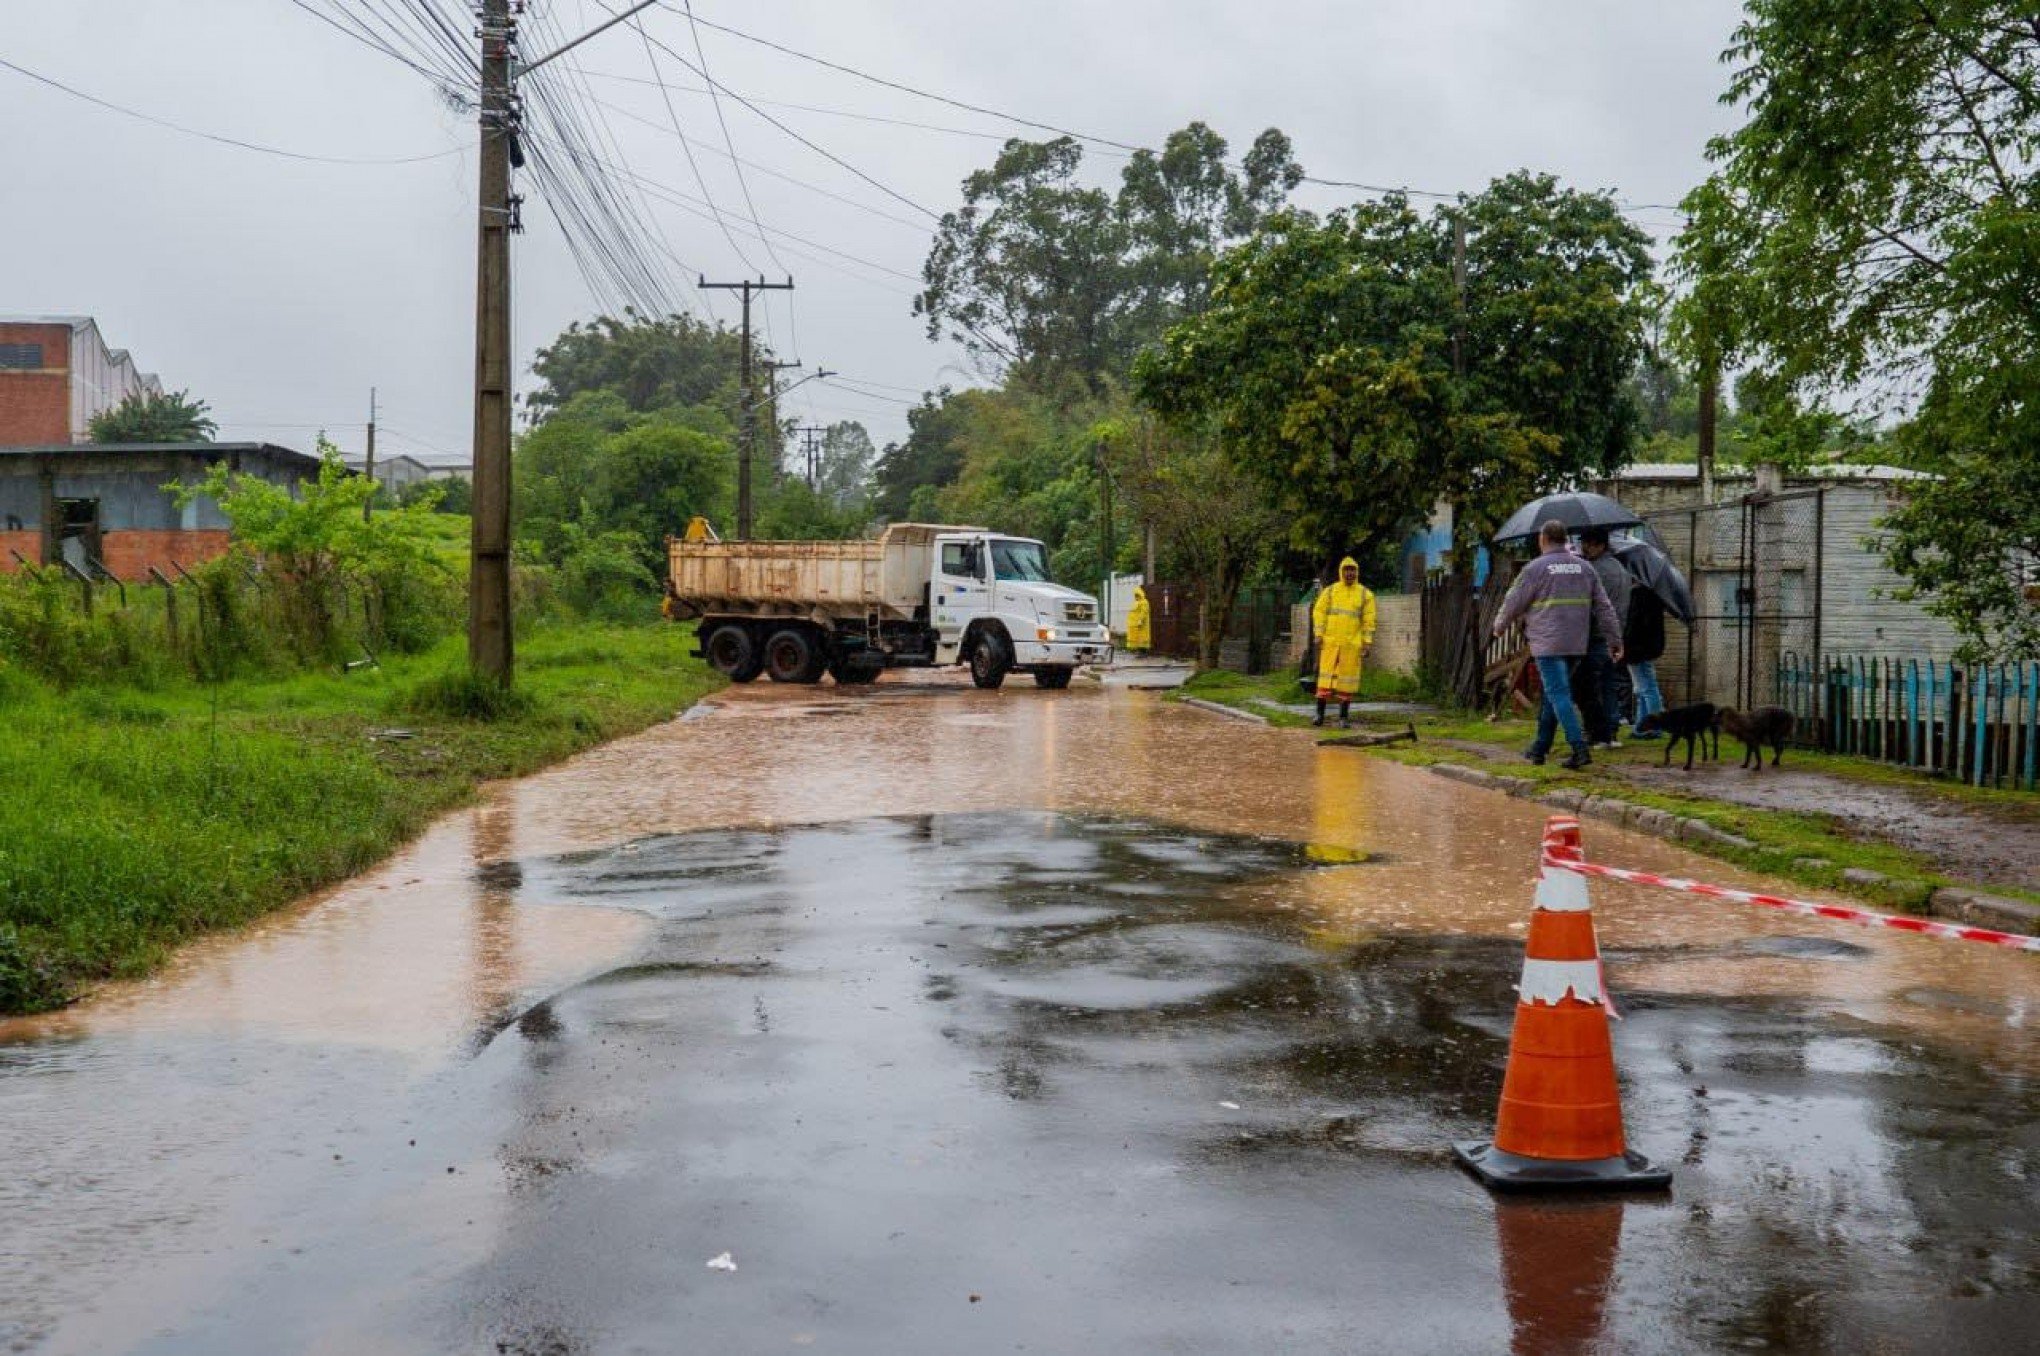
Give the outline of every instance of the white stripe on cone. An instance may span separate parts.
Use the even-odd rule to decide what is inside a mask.
[[[1544,865],[1540,871],[1534,894],[1534,908],[1556,912],[1587,912],[1590,906],[1586,881],[1582,876]]]
[[[1556,961],[1526,958],[1518,990],[1523,1002],[1556,1004],[1569,995],[1579,1002],[1600,1003],[1604,1000],[1599,960]]]

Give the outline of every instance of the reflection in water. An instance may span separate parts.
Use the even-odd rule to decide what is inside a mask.
[[[1621,1199],[1542,1199],[1501,1197],[1496,1197],[1495,1222],[1500,1251],[1502,1284],[1510,1319],[1512,1356],[1566,1356],[1595,1350],[1600,1340],[1619,1250],[1625,1205]]]

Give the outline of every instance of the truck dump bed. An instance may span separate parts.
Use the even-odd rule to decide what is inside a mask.
[[[694,542],[669,538],[669,590],[675,609],[684,615],[809,615],[820,613],[835,617],[864,617],[876,612],[884,620],[911,620],[924,601],[936,535],[982,529],[904,523],[889,525],[879,540]]]

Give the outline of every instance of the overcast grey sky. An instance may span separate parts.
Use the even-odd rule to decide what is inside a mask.
[[[449,109],[423,78],[282,0],[69,0],[57,5],[10,4],[0,58],[102,98],[204,131],[314,155],[358,159],[434,156],[411,164],[326,164],[254,153],[135,121],[0,69],[10,247],[0,257],[0,312],[89,313],[146,368],[210,401],[226,436],[309,447],[318,426],[357,454],[371,385],[381,390],[383,451],[465,461],[471,413],[475,172],[473,116]],[[1130,143],[1152,144],[1191,119],[1204,119],[1241,149],[1265,126],[1282,127],[1312,175],[1455,192],[1525,165],[1639,203],[1673,203],[1702,175],[1704,140],[1729,125],[1719,58],[1740,10],[1726,0],[1439,0],[1417,5],[1338,0],[1039,0],[1031,4],[695,0],[695,14],[850,66],[978,104]],[[969,381],[950,345],[930,343],[909,308],[929,234],[915,213],[727,99],[723,109],[762,224],[855,256],[855,264],[775,236],[798,291],[771,299],[767,320],[778,351],[882,386],[859,393],[809,383],[787,401],[803,422],[860,418],[881,444],[904,432],[904,400],[926,386]],[[943,211],[1007,134],[1046,135],[882,88],[705,28],[700,37],[714,78],[904,197]],[[624,161],[644,179],[700,196],[636,31],[619,25],[573,53]],[[515,342],[523,386],[531,355],[569,322],[598,311],[534,185],[524,182],[526,231],[516,244]],[[743,228],[748,215],[709,100],[693,77],[661,53],[675,109],[715,201],[753,264],[780,273]],[[654,199],[648,205],[673,254],[715,280],[747,271],[707,215]],[[604,17],[596,0],[532,0],[559,28],[578,34]],[[649,34],[691,57],[693,40],[677,3],[645,12]],[[732,298],[685,289],[681,303],[733,320]],[[1322,210],[1351,195],[1308,187],[1298,201]],[[1652,211],[1639,218],[1662,239],[1676,218]],[[1086,163],[1109,181],[1120,161],[1095,154]],[[913,129],[869,118],[907,120],[978,133]]]

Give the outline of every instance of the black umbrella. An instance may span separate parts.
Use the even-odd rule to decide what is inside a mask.
[[[1634,536],[1611,537],[1610,549],[1638,583],[1656,595],[1670,613],[1683,623],[1691,624],[1696,610],[1688,582],[1667,554],[1658,545]]]
[[[1509,546],[1535,541],[1544,522],[1555,519],[1575,534],[1588,527],[1621,528],[1639,526],[1643,520],[1614,499],[1590,492],[1571,492],[1545,496],[1524,506],[1512,514],[1491,539],[1496,546]]]

